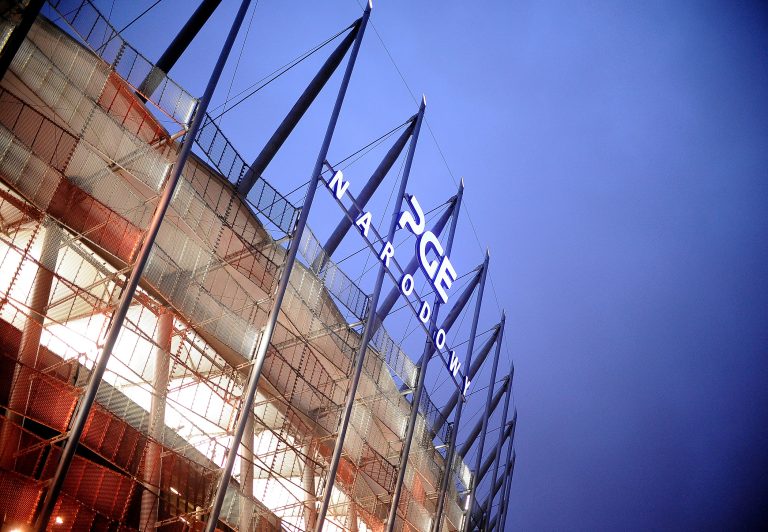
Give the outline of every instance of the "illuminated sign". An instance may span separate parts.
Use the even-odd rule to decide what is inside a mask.
[[[402,229],[407,229],[416,236],[416,253],[421,267],[443,304],[448,303],[448,293],[457,277],[457,273],[438,238],[433,232],[425,229],[426,221],[424,212],[415,196],[409,195],[406,199],[409,209],[399,213],[398,226]],[[326,185],[338,200],[342,199],[351,182],[344,180],[342,171],[336,171]],[[362,235],[367,239],[372,219],[372,213],[366,210],[358,216],[354,223]],[[384,241],[378,256],[380,261],[389,269],[391,260],[395,255],[395,248],[392,242]],[[409,297],[414,292],[415,282],[412,274],[404,273],[399,282],[399,288],[404,297]],[[428,326],[432,310],[427,300],[421,300],[418,314],[419,320]],[[442,328],[431,333],[436,349],[441,350],[445,347],[446,333]],[[453,376],[457,377],[461,365],[454,351],[450,351],[450,359],[448,367]],[[466,395],[471,382],[465,375],[462,394]]]

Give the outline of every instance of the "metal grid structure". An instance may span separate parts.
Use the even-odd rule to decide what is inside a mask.
[[[161,76],[149,62],[119,36],[89,0],[51,3],[92,50],[86,49],[52,23],[38,19],[16,57],[0,91],[0,319],[7,414],[2,420],[0,494],[19,493],[19,498],[0,497],[4,518],[28,522],[57,461],[58,443],[65,434],[132,261],[179,147],[136,95],[148,75]],[[169,530],[193,527],[205,518],[229,441],[249,364],[286,254],[262,223],[289,235],[298,210],[261,178],[253,203],[238,196],[232,187],[248,167],[218,126],[209,119],[196,141],[213,166],[196,157],[189,161],[159,236],[92,412],[56,512],[69,529],[159,526]],[[239,450],[238,470],[230,481],[221,524],[240,530],[305,530],[311,528],[360,336],[359,324],[370,312],[367,295],[327,256],[311,231],[305,231],[298,246],[302,262],[293,269],[252,415],[252,426]],[[395,382],[414,387],[416,366],[381,326],[370,346],[326,526],[347,530],[382,530],[411,404]],[[425,393],[395,529],[429,530],[445,459],[437,447],[449,441],[448,425]],[[183,128],[194,110],[195,99],[164,75],[147,99]],[[462,518],[460,493],[470,485],[470,472],[457,456],[451,472],[444,524],[456,530]]]

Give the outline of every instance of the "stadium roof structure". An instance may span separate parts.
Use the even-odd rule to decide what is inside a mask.
[[[127,42],[89,0],[50,1],[51,18],[39,13],[43,2],[33,1],[10,7],[0,21],[0,51],[9,62],[0,84],[0,351],[0,519],[8,526],[66,529],[379,530],[502,529],[514,462],[513,440],[517,414],[508,417],[512,373],[496,388],[489,386],[488,413],[460,449],[455,429],[464,402],[460,389],[494,351],[494,378],[503,334],[503,318],[474,360],[449,368],[458,386],[449,405],[439,409],[423,386],[426,363],[433,356],[448,364],[448,351],[428,328],[437,318],[437,298],[432,319],[422,320],[428,338],[421,361],[413,362],[383,324],[400,292],[367,294],[334,261],[332,243],[323,244],[303,222],[310,205],[295,206],[262,176],[269,152],[249,165],[198,100]],[[347,71],[351,71],[370,5],[298,102],[306,109],[351,47]],[[376,184],[355,197],[347,190],[335,195],[346,217],[335,237],[338,242],[355,224]],[[379,181],[406,147],[412,160],[424,104],[379,167]],[[468,351],[472,357],[488,257],[455,305],[465,306],[476,289],[477,309]],[[504,398],[503,430],[483,449],[489,416]],[[302,115],[295,106],[268,146],[275,153]],[[439,236],[451,219],[451,240],[461,200],[461,189],[431,233]],[[205,0],[196,13],[199,27],[209,15],[218,3]],[[479,502],[477,486],[491,470],[490,496]],[[317,182],[331,188],[328,172],[321,152]],[[474,469],[463,460],[476,440],[479,446]],[[397,278],[414,275],[418,264],[399,265]],[[446,331],[461,309],[453,308],[443,323]],[[166,194],[169,209],[157,215]],[[124,320],[115,318],[124,304]]]

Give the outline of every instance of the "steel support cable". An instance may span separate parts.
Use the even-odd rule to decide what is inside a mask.
[[[418,100],[393,57],[377,28],[375,24],[371,21],[371,26],[389,59],[414,102],[418,103]],[[454,186],[459,186],[453,172],[431,126],[427,117],[425,117],[424,121],[444,165],[448,171]],[[469,222],[479,248],[482,252],[483,247],[475,226],[470,214],[470,209],[468,203],[465,198],[465,207],[463,210]],[[491,287],[499,313],[502,309],[493,280],[493,274],[489,275]],[[508,363],[512,361],[511,352],[508,344],[508,340],[505,336],[504,345]],[[354,0],[359,6],[360,4],[359,0]],[[514,400],[514,391],[513,393],[513,402]]]
[[[115,0],[112,0],[110,7],[109,14],[108,12],[107,19],[111,19],[114,8]],[[107,29],[106,27],[104,31],[104,37],[103,37],[106,41],[108,27]],[[110,39],[111,41],[111,36]]]
[[[406,325],[405,332],[401,341],[400,344],[404,342],[406,338],[410,336],[411,332],[419,329],[418,325],[411,331],[409,331],[411,325],[414,318],[414,314],[410,313],[408,321]],[[429,278],[425,276],[422,281],[421,288],[419,292],[423,300],[435,293],[435,290],[430,290],[425,293],[424,290]],[[469,283],[470,279],[466,279],[461,286],[456,287],[456,290],[460,292]],[[457,281],[466,278],[471,274],[476,273],[471,270],[456,279]],[[457,347],[452,344],[452,348],[454,349]],[[408,241],[405,239],[401,244]],[[398,310],[404,307],[403,304]],[[391,312],[390,315],[394,313],[395,312]]]
[[[477,334],[476,337],[478,339],[482,337],[490,332],[494,331],[497,327],[495,325]],[[463,345],[467,344],[470,340],[468,339],[457,344],[453,344],[454,349]],[[477,353],[478,352],[482,349],[482,345],[481,347],[477,349]]]
[[[399,182],[400,182],[407,158],[408,157],[402,158],[401,165],[397,175],[397,179],[393,181],[392,188],[385,207],[383,216],[382,216],[376,229],[378,234],[382,234],[382,225],[387,219],[387,214],[394,194],[398,187]],[[368,265],[371,255],[372,254],[367,254],[363,268],[363,273],[354,282],[359,285],[368,272],[377,266],[376,261],[372,267],[369,270]],[[394,228],[393,239],[394,240],[397,234],[397,227]],[[397,249],[398,245],[395,245],[395,249]],[[379,240],[383,240],[383,236]]]
[[[342,164],[351,159],[365,150],[367,150],[354,160],[340,169],[343,170],[351,166],[378,146],[400,129],[411,121],[411,117],[409,119],[395,127],[343,159],[332,165],[328,163],[326,164],[327,168],[320,174],[326,174],[334,168]],[[309,184],[312,180],[308,180],[293,189],[284,195],[285,199]],[[339,265],[340,261],[335,264]]]
[[[154,3],[143,11],[128,23],[121,29],[115,32],[100,46],[96,50],[99,55],[114,38],[118,36],[122,36],[123,32],[139,20],[156,6],[164,0],[156,0]],[[110,9],[110,13],[107,19],[108,21],[111,17],[112,9]],[[65,15],[68,16],[72,11],[68,13]]]
[[[346,260],[358,254],[367,249],[368,249],[367,244],[356,251],[335,262],[337,266]],[[452,200],[451,198],[443,203],[426,212],[424,217],[428,216],[438,209],[449,204]],[[396,310],[390,313],[391,314],[403,308],[408,305],[403,305]],[[396,249],[403,244],[407,240],[405,240],[396,246]],[[424,295],[425,297],[434,291],[432,291]],[[468,274],[463,274],[459,279],[463,277]],[[378,239],[373,243],[378,243],[379,241]]]
[[[72,14],[81,9],[81,5],[79,3],[77,6],[64,13],[60,14],[54,18],[51,18],[50,21],[51,23],[55,23],[70,16]],[[50,3],[49,5],[49,9],[51,9]],[[54,8],[54,11],[56,14],[57,10],[56,12]]]
[[[480,338],[489,332],[494,330],[496,326],[492,326],[492,327],[483,332],[476,335],[476,339]],[[459,347],[468,343],[470,339],[469,338],[458,344],[452,344],[454,350]],[[447,377],[443,377],[441,381],[438,386],[438,388],[442,386],[447,381]],[[462,314],[462,318],[461,322],[457,331],[461,329],[461,325],[463,324],[465,314]],[[441,410],[445,407],[447,403],[441,406]],[[458,334],[454,334],[453,342]],[[478,352],[482,349],[482,345],[478,350]],[[467,397],[469,397],[470,393]]]
[[[240,49],[230,81],[225,99],[225,102],[229,101],[232,89],[239,67],[245,47],[252,25],[256,9],[258,6],[258,0],[256,0],[252,9],[252,10]],[[226,102],[225,104],[225,113],[226,111]]]
[[[404,126],[410,123],[414,119],[412,117],[390,130],[386,133],[364,146],[345,158],[330,166],[334,168],[344,163],[364,150],[368,150],[344,168],[346,168],[364,156]],[[330,170],[327,169],[323,174]]]
[[[164,0],[156,0],[155,2],[143,11],[128,23],[119,30],[117,32],[118,35],[122,33],[145,15]],[[102,47],[106,45],[106,42]]]
[[[211,112],[224,107],[224,111],[212,118],[212,121],[217,121],[224,115],[267,86],[284,74],[299,64],[350,29],[356,24],[352,23],[332,36],[275,70],[265,76],[236,94],[222,103],[212,108]],[[243,95],[244,93],[248,93],[227,109],[226,107],[230,101]]]
[[[467,418],[466,419],[462,418],[462,425],[466,427],[467,425],[472,426],[470,423],[485,409],[485,405],[481,404],[479,409],[478,409]],[[457,454],[460,447],[457,443],[457,446],[456,444]]]
[[[364,277],[378,265],[375,263],[367,268],[368,260],[371,256],[369,255],[366,261],[365,268],[366,268],[358,279],[357,284],[361,282],[362,278]],[[401,248],[405,244],[409,242],[409,240],[407,237],[402,239],[399,243],[394,243],[394,249],[397,250]],[[384,238],[377,238],[372,242],[375,244],[382,242]],[[365,249],[369,246],[366,243],[366,247],[363,248],[352,255],[359,253],[363,249]],[[431,216],[433,217],[427,219],[427,221],[433,220],[436,216]],[[441,205],[434,208],[430,213],[441,206]],[[426,297],[425,294],[420,297]],[[422,283],[422,290],[424,286]],[[424,216],[427,216],[426,212]],[[336,264],[339,265],[338,261]],[[421,290],[419,292],[421,295]]]
[[[487,390],[487,388],[491,385],[489,384],[488,384],[478,389],[475,389],[470,393],[466,395],[466,398],[468,398],[479,392],[483,390]],[[504,378],[496,380],[493,384],[494,388],[497,384],[501,383],[505,382],[505,381],[507,377],[506,375]]]
[[[409,331],[414,318],[414,314],[409,312],[409,317],[405,327],[405,331],[399,343],[402,345],[412,332],[418,330],[418,325],[412,330],[414,331]],[[421,285],[419,291],[423,300],[426,301],[427,295],[423,293],[427,284],[428,278],[424,277],[422,280]],[[404,239],[403,243],[406,241]]]

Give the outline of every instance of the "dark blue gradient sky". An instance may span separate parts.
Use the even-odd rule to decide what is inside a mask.
[[[745,2],[531,2],[423,2],[378,0],[372,19],[413,91],[429,95],[428,118],[454,173],[466,177],[469,211],[481,243],[492,248],[494,285],[501,305],[507,309],[509,346],[516,361],[515,399],[520,415],[516,441],[518,458],[507,530],[739,530],[768,522],[768,145],[768,15],[764,4]],[[354,1],[286,3],[260,1],[234,86],[245,86],[345,25],[361,12]],[[413,113],[416,107],[373,31],[366,38],[332,152],[336,161]],[[227,116],[224,127],[252,158],[316,67],[311,66]],[[307,179],[327,117],[330,96],[324,96],[266,174],[285,192]],[[235,6],[228,0],[173,76],[199,94]],[[154,59],[179,25],[185,2],[166,1],[157,8],[158,18],[133,27],[127,35]],[[430,139],[416,157],[421,187],[444,199],[454,186]],[[460,230],[456,262],[466,271],[482,257],[466,217]],[[151,2],[118,3],[113,18],[123,24]],[[233,65],[229,66],[216,101],[223,101]],[[494,305],[484,316],[485,327],[497,320]],[[320,227],[328,214],[321,210],[311,222]],[[111,2],[99,0],[106,12]]]

